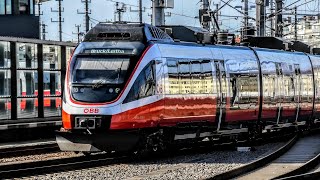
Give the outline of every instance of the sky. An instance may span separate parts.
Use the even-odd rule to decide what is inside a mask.
[[[96,24],[100,21],[104,22],[107,21],[114,21],[115,1],[126,3],[126,11],[123,15],[123,20],[125,21],[138,22],[138,12],[133,12],[139,8],[137,8],[138,0],[91,0],[89,7],[91,11],[90,18],[90,25],[94,26]],[[176,25],[201,26],[197,17],[201,4],[200,0],[174,0],[174,8],[165,9],[166,14],[171,14],[171,16],[167,16],[165,22],[166,25]],[[63,41],[77,41],[77,34],[72,34],[77,32],[75,25],[81,25],[80,31],[85,32],[85,20],[83,14],[77,14],[77,11],[84,12],[85,5],[79,0],[62,0],[62,6],[65,10],[62,14],[64,21],[62,24],[63,37]],[[51,19],[55,21],[58,20],[58,13],[50,11],[58,9],[58,1],[47,1],[49,2],[44,2],[41,8],[43,15],[41,15],[41,21],[48,26],[46,28],[47,33],[45,38],[48,40],[59,40],[58,23],[51,22]],[[242,23],[242,17],[227,17],[230,16],[242,16],[237,11],[225,5],[220,12],[219,22],[221,29],[230,31],[228,32],[238,33]],[[314,13],[319,11],[319,0],[314,0],[298,8],[299,13]],[[151,23],[151,0],[143,0],[143,7],[145,7],[145,11],[143,13],[143,21],[146,23]],[[295,5],[310,1],[311,0],[284,0],[284,7],[294,2],[298,2]],[[219,4],[220,8],[224,3],[220,0],[212,0],[210,8],[215,9],[215,4]],[[231,0],[230,5],[235,6],[242,6],[243,2],[240,0]],[[249,9],[249,16],[255,17],[255,8]],[[249,6],[255,6],[255,0],[249,0]]]

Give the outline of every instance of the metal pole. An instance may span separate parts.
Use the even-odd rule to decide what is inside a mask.
[[[160,26],[165,24],[164,6],[164,0],[152,0],[152,25],[156,26]]]
[[[42,28],[42,40],[45,40],[46,38],[46,32],[47,34],[46,30],[46,26],[48,26],[42,22],[41,26]]]
[[[85,12],[86,26],[86,32],[90,31],[89,30],[89,19],[90,21],[89,14],[89,4],[88,0],[85,0]]]
[[[282,21],[283,23],[282,16],[282,0],[276,0],[276,16],[275,31],[276,29],[275,34],[275,36],[278,37],[282,37],[283,35],[283,30]]]
[[[297,40],[297,6],[295,6],[294,11],[295,15],[295,19],[294,22],[295,20],[294,25],[294,38],[296,42]]]
[[[139,19],[140,25],[143,21],[142,12],[143,12],[142,5],[142,0],[139,0]]]
[[[271,37],[274,37],[275,35],[274,29],[275,31],[274,24],[274,20],[273,16],[270,20],[270,33]],[[273,0],[270,0],[270,14],[273,14],[274,12]]]
[[[61,0],[58,0],[59,4],[59,40],[62,41],[62,13],[61,4]]]
[[[248,16],[249,18],[248,11],[249,7],[248,2],[248,0],[244,0],[244,16],[245,14],[244,19],[244,27],[243,34],[243,38],[247,38],[249,28],[248,25],[249,27],[248,20]]]
[[[54,10],[53,11],[51,7],[51,12],[58,12],[59,16],[59,17],[58,21],[53,21],[51,18],[51,22],[58,22],[59,24],[59,40],[62,41],[62,22],[64,22],[64,20],[62,18],[62,12],[64,12],[64,8],[63,10],[61,3],[63,0],[55,0],[58,1],[58,11]]]
[[[75,25],[76,29],[77,27],[77,32],[76,33],[72,32],[72,34],[77,34],[77,39],[78,41],[76,42],[80,43],[80,37],[82,33],[80,31],[81,24],[79,25]]]
[[[216,22],[219,23],[219,4],[216,4]],[[217,27],[215,28],[218,29],[214,32],[217,32],[219,28]],[[209,26],[209,30],[210,29],[210,25],[208,22]],[[209,5],[208,8],[211,8],[209,6],[211,5]],[[218,25],[217,24],[217,26],[218,26]]]
[[[39,39],[41,36],[41,27],[42,29],[41,24],[41,14],[42,16],[41,9],[41,5],[43,5],[39,2],[37,3],[38,7],[38,11],[39,21],[40,26],[39,27],[40,31],[39,29]]]
[[[198,18],[201,18],[200,21],[202,25],[203,28],[209,30],[210,30],[210,24],[209,22],[205,22],[203,18],[204,13],[205,14],[208,14],[209,6],[209,1],[207,0],[202,0],[202,13],[200,17]],[[217,12],[216,12],[217,14],[219,13]],[[218,6],[217,9],[218,11]],[[214,28],[216,28],[215,26]]]
[[[265,0],[256,0],[256,22],[257,32],[257,36],[265,36]]]
[[[83,12],[82,12],[78,10],[77,9],[77,14],[84,14],[85,18],[85,24],[84,22],[85,31],[88,32],[90,28],[90,22],[89,24],[90,19],[89,14],[91,14],[91,11],[89,9],[89,3],[91,3],[91,0],[81,0],[82,3],[85,3],[85,9],[84,7],[85,11]]]
[[[121,12],[119,8],[119,4],[120,3],[116,2],[116,6],[118,17],[118,21],[121,22]]]

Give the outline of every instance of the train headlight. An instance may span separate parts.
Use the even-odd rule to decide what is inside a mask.
[[[79,126],[85,128],[86,128],[88,123],[87,124],[87,119],[79,119]]]
[[[77,129],[94,129],[100,126],[101,126],[101,117],[76,117],[75,120],[75,124],[74,128]]]
[[[72,90],[74,93],[78,93],[79,92],[79,88],[77,87],[73,87]]]

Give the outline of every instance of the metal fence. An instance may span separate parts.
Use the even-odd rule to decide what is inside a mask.
[[[69,61],[72,52],[76,44],[72,43],[51,41],[46,41],[30,39],[7,37],[0,37],[0,124],[19,123],[56,120],[61,118],[61,100],[63,89],[66,66],[67,61]]]

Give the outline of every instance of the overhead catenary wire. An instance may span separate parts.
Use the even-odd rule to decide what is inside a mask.
[[[226,3],[226,5],[230,7],[236,11],[244,16],[249,18],[250,19],[254,20],[256,19],[252,17],[247,15],[241,11],[239,10],[227,3],[223,0],[220,0],[225,3]]]

